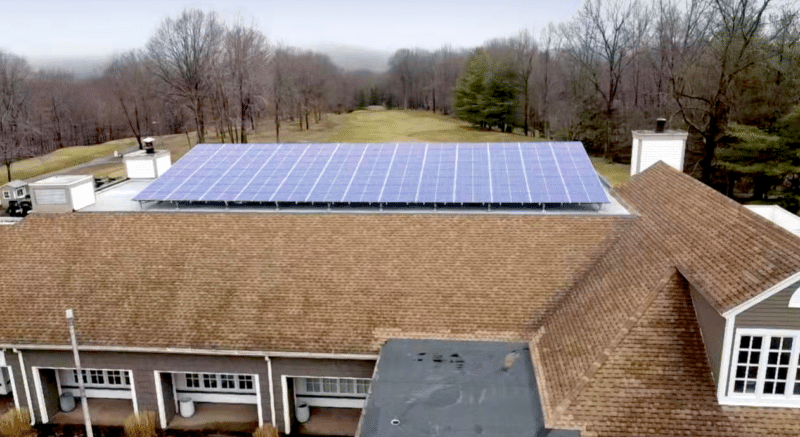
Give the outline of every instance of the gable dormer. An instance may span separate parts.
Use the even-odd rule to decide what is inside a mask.
[[[705,298],[702,291],[692,286],[691,290],[693,303],[717,390],[719,404],[725,405],[764,406],[800,408],[800,274],[795,274],[755,298],[722,314],[715,310]]]

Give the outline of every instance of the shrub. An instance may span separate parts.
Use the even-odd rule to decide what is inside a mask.
[[[253,434],[253,437],[279,437],[278,430],[270,424],[265,424],[257,429]]]
[[[37,431],[31,426],[31,416],[29,410],[21,410],[13,409],[0,416],[0,436],[7,437],[32,437],[37,435]]]
[[[144,412],[137,415],[132,415],[125,419],[124,425],[125,435],[128,437],[155,437],[157,436],[155,424],[155,413],[151,412]]]

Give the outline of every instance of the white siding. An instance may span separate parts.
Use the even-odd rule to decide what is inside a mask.
[[[92,180],[71,188],[72,209],[77,210],[95,203],[95,193]]]
[[[643,171],[659,161],[663,161],[674,168],[683,171],[683,164],[682,160],[685,146],[683,141],[679,140],[662,140],[642,139],[640,155],[637,162],[638,166],[638,173]]]
[[[156,169],[157,173],[156,177],[160,176],[170,168],[171,164],[171,158],[169,154],[164,155],[159,157],[156,161]]]
[[[136,159],[125,160],[125,165],[127,177],[131,179],[137,179],[147,178],[151,179],[156,177],[156,169],[154,160]]]

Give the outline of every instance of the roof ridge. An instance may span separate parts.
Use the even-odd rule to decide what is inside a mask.
[[[636,309],[628,318],[608,346],[596,354],[595,359],[591,366],[581,375],[580,380],[564,397],[560,404],[554,407],[547,402],[543,402],[543,409],[546,419],[546,423],[554,423],[567,411],[571,403],[583,390],[589,384],[591,377],[601,369],[614,351],[646,313],[656,299],[669,285],[676,276],[681,277],[680,272],[675,268],[671,268],[671,273],[664,276]],[[539,379],[543,383],[539,385],[544,392],[546,383],[543,379]],[[538,359],[538,348],[535,343],[531,350],[536,349],[535,355]],[[538,342],[539,335],[534,341]]]

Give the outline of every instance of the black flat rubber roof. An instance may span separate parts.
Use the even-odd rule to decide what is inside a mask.
[[[557,436],[570,437],[581,436],[577,431],[546,430],[535,375],[528,345],[522,343],[391,339],[383,346],[363,416],[359,436],[364,437],[438,436],[463,436],[532,437]]]

